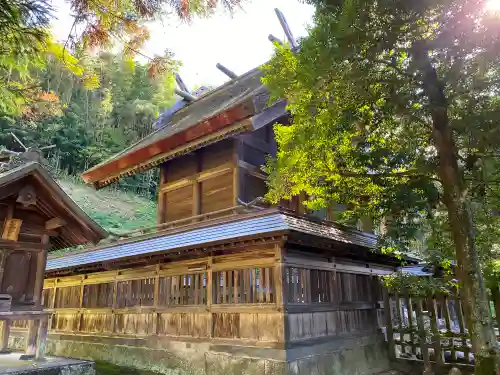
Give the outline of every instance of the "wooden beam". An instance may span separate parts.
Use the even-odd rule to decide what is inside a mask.
[[[268,143],[260,139],[255,137],[252,133],[248,134],[243,134],[237,137],[240,140],[245,144],[254,148],[267,154],[271,154],[272,152],[272,146]]]
[[[21,250],[33,252],[39,252],[44,250],[47,249],[48,245],[42,244],[23,242],[0,239],[0,247],[1,249],[12,250]]]
[[[66,225],[66,223],[63,219],[59,217],[55,217],[45,222],[45,229],[50,230],[52,230],[60,228]]]
[[[184,178],[176,181],[164,184],[160,189],[161,192],[167,192],[191,185],[195,182],[201,182],[208,179],[214,178],[231,171],[233,166],[232,162],[229,162],[208,170],[199,172],[189,177]]]
[[[267,176],[261,171],[259,167],[256,166],[246,162],[242,160],[238,160],[238,166],[244,169],[251,175],[258,178],[263,179],[267,179]]]

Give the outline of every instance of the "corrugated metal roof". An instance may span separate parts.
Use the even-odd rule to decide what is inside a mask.
[[[219,224],[178,233],[173,233],[137,241],[123,243],[82,253],[77,253],[47,260],[47,271],[74,267],[81,265],[86,265],[146,254],[160,253],[175,249],[206,244],[213,242],[242,238],[254,235],[283,231],[293,231],[315,235],[342,242],[351,243],[367,247],[374,247],[376,241],[375,237],[355,230],[342,230],[330,225],[292,216],[274,211],[267,215]]]

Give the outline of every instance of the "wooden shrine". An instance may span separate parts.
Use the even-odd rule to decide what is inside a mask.
[[[44,311],[42,303],[42,294],[47,256],[49,251],[85,244],[89,242],[96,243],[107,235],[105,231],[90,219],[66,194],[52,178],[42,165],[20,155],[0,165],[0,320],[4,323],[0,340],[0,352],[7,352],[11,327],[16,322],[25,322],[28,327],[25,354],[20,359],[43,359],[50,312]]]
[[[177,94],[183,98],[158,119],[151,134],[83,174],[83,180],[98,189],[152,168],[159,168],[157,224],[118,235],[105,245],[48,259],[43,290],[43,304],[51,313],[49,340],[56,342],[54,355],[93,358],[164,373],[219,375],[374,374],[388,369],[388,356],[381,331],[383,304],[378,275],[392,273],[402,260],[376,252],[376,238],[369,227],[349,228],[335,224],[335,205],[318,212],[308,211],[303,202],[308,198],[304,193],[273,207],[262,202],[267,190],[266,177],[261,168],[268,156],[276,155],[277,147],[272,126],[277,123],[288,124],[292,119],[286,109],[286,100],[269,104],[269,94],[261,82],[262,74],[258,68],[239,76],[222,66],[218,66],[230,79],[227,83],[198,97],[177,76]],[[24,335],[29,326],[19,323],[15,328],[15,335]],[[281,24],[287,25],[281,13],[277,11]],[[286,33],[295,49],[291,33]]]
[[[272,125],[291,121],[283,101],[268,105],[269,96],[260,81],[261,71],[255,69],[161,117],[154,132],[109,160],[83,173],[84,180],[100,188],[147,169],[160,168],[157,225],[123,234],[107,245],[48,259],[43,295],[45,307],[52,312],[49,338],[57,342],[57,355],[100,359],[150,369],[151,363],[164,374],[176,368],[181,373],[198,373],[202,368],[208,374],[233,374],[246,373],[269,375],[291,373],[285,368],[321,366],[320,374],[332,374],[340,362],[352,367],[344,373],[370,373],[387,369],[388,358],[379,328],[383,305],[378,275],[392,273],[400,263],[399,259],[376,252],[374,234],[334,224],[335,207],[317,212],[307,211],[303,203],[307,197],[302,194],[273,208],[262,201],[266,191],[266,177],[260,169],[267,156],[277,152]],[[256,370],[242,370],[242,361]],[[356,359],[347,361],[339,359],[349,355]],[[75,342],[80,344],[81,353],[75,351]]]

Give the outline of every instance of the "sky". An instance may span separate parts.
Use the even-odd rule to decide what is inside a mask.
[[[229,79],[215,67],[219,62],[237,74],[242,74],[267,61],[272,56],[273,46],[267,35],[272,34],[285,41],[285,35],[273,9],[278,8],[283,12],[295,38],[307,35],[307,26],[312,23],[313,7],[295,0],[247,0],[242,9],[237,9],[233,16],[223,11],[219,11],[209,19],[196,19],[190,24],[181,23],[178,19],[167,19],[150,24],[151,38],[140,51],[148,56],[163,55],[166,48],[172,51],[176,59],[181,61],[180,75],[188,87],[203,85],[219,86]],[[54,0],[58,19],[54,21],[53,28],[56,38],[62,40],[67,37],[72,21],[68,5],[60,0]]]

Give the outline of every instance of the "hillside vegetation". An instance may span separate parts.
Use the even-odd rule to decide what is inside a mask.
[[[156,203],[148,198],[132,193],[110,188],[103,189],[98,191],[92,188],[70,178],[65,178],[57,180],[66,193],[93,219],[106,230],[114,232],[123,232],[135,229],[141,227],[150,226],[156,224]]]

